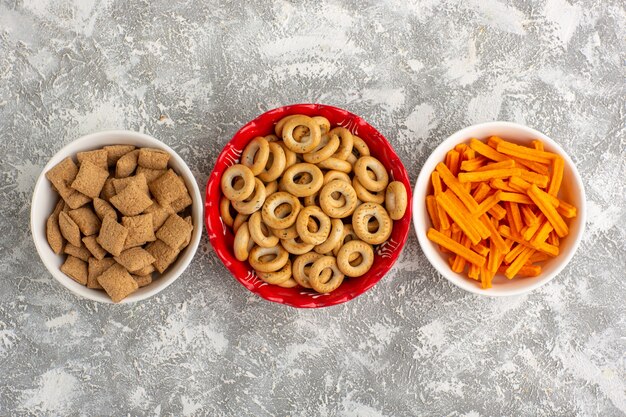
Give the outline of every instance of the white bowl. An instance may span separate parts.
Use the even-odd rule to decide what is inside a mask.
[[[161,149],[168,152],[171,156],[169,164],[184,180],[192,198],[192,216],[194,227],[190,243],[180,254],[177,260],[157,279],[147,286],[141,288],[120,302],[129,303],[143,300],[157,294],[175,281],[184,271],[190,263],[198,247],[202,232],[203,216],[203,204],[200,192],[192,172],[180,156],[168,146],[156,139],[145,134],[129,131],[116,130],[93,133],[75,140],[64,147],[52,157],[41,173],[34,188],[31,209],[31,229],[34,242],[40,257],[46,267],[58,282],[77,295],[96,301],[107,303],[113,303],[107,294],[100,290],[90,289],[76,282],[59,270],[65,257],[54,253],[47,242],[46,233],[46,221],[60,197],[53,189],[44,174],[50,169],[68,156],[75,158],[76,153],[100,148],[107,145],[124,144]]]
[[[432,265],[449,281],[463,289],[476,294],[494,296],[506,296],[517,295],[528,292],[543,285],[559,274],[572,258],[578,247],[584,231],[586,216],[585,193],[581,177],[572,160],[557,143],[545,135],[529,127],[509,122],[489,122],[468,127],[456,132],[441,143],[432,153],[423,166],[417,180],[413,195],[413,220],[418,240],[424,253]],[[559,154],[565,161],[564,177],[559,197],[577,207],[577,217],[568,220],[570,234],[560,241],[560,252],[558,256],[543,263],[541,275],[533,278],[509,279],[498,273],[493,280],[493,288],[482,289],[479,282],[452,271],[447,260],[448,255],[441,253],[436,245],[427,238],[427,231],[431,223],[426,209],[425,200],[430,187],[430,176],[438,163],[444,161],[446,153],[460,143],[468,142],[470,138],[484,139],[495,135],[519,144],[529,144],[531,140],[536,139],[543,141],[546,150]]]

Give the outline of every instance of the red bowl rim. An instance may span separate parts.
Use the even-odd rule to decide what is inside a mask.
[[[205,193],[205,225],[210,243],[218,257],[236,280],[250,291],[269,301],[298,308],[316,308],[327,307],[344,303],[353,299],[368,291],[380,281],[391,269],[402,252],[408,237],[412,215],[412,190],[410,180],[407,172],[399,157],[387,139],[375,128],[359,116],[341,108],[329,105],[313,103],[301,103],[283,106],[266,111],[247,123],[238,130],[224,147],[216,159],[213,170],[208,178]],[[394,223],[394,230],[401,221],[404,227],[400,231],[396,248],[387,254],[388,268],[357,291],[347,294],[341,298],[325,299],[322,294],[312,296],[310,302],[305,302],[273,297],[263,292],[259,292],[249,276],[242,278],[235,272],[235,263],[242,263],[234,259],[226,259],[216,247],[219,240],[217,234],[213,233],[209,221],[211,217],[220,218],[219,210],[215,210],[210,204],[210,191],[212,184],[218,183],[217,178],[221,179],[220,168],[217,163],[223,158],[225,153],[230,149],[228,145],[235,139],[256,124],[270,117],[275,117],[275,122],[286,115],[321,109],[342,113],[372,129],[373,133],[378,134],[388,145],[386,152],[399,162],[394,180],[404,182],[407,192],[408,202],[405,214],[402,219]]]

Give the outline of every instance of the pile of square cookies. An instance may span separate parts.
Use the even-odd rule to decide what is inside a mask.
[[[159,149],[140,148],[130,145],[112,145],[96,150],[76,153],[77,163],[69,156],[47,172],[46,176],[61,198],[47,221],[46,232],[49,245],[55,253],[68,255],[60,270],[79,283],[95,290],[105,290],[114,302],[118,302],[141,287],[151,284],[154,272],[163,273],[177,258],[179,254],[190,242],[193,229],[192,218],[189,214],[192,199],[183,179],[167,166],[171,155]]]

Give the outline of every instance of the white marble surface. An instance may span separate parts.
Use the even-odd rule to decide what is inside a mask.
[[[626,18],[623,2],[607,0],[320,1],[242,1],[0,0],[0,415],[104,415],[479,416],[619,416],[625,414],[626,143],[624,69]],[[52,279],[38,259],[29,231],[29,203],[34,183],[44,164],[64,144],[84,134],[102,129],[121,128],[148,132],[175,148],[192,168],[202,187],[220,149],[241,125],[267,109],[294,102],[320,102],[340,106],[361,115],[390,139],[414,181],[422,163],[442,138],[471,123],[504,119],[530,125],[557,140],[571,154],[585,180],[589,211],[586,235],[573,262],[552,283],[529,295],[506,299],[479,298],[453,287],[432,270],[412,234],[396,267],[369,293],[345,305],[314,311],[301,311],[266,302],[246,292],[221,265],[205,238],[188,272],[161,295],[134,306],[108,306],[76,298]]]

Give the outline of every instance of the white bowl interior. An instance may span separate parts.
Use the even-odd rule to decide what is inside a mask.
[[[430,262],[443,276],[456,285],[468,291],[482,295],[499,296],[518,295],[532,290],[548,282],[558,274],[572,258],[582,238],[586,217],[585,194],[582,180],[572,160],[557,143],[538,131],[525,126],[507,122],[491,122],[468,127],[456,132],[441,143],[432,153],[422,168],[416,183],[413,196],[413,218],[417,236],[422,249]],[[542,264],[542,273],[536,278],[517,278],[510,280],[501,274],[495,276],[492,283],[494,287],[482,290],[480,283],[452,271],[447,260],[449,254],[444,254],[425,236],[431,224],[426,210],[425,201],[426,197],[431,190],[430,176],[438,163],[444,161],[446,153],[459,143],[468,143],[470,138],[484,139],[495,135],[515,143],[528,145],[532,139],[538,139],[544,142],[545,150],[560,154],[565,160],[564,175],[559,197],[577,207],[578,213],[574,219],[566,219],[571,233],[560,241],[560,255]]]
[[[100,148],[107,145],[124,144],[162,149],[170,154],[170,167],[183,177],[193,201],[191,212],[194,228],[190,244],[183,250],[174,264],[151,284],[140,289],[126,298],[120,303],[128,303],[143,300],[161,291],[177,279],[190,263],[197,249],[201,237],[203,220],[202,215],[203,202],[198,186],[191,171],[181,157],[168,146],[153,137],[140,133],[128,131],[104,131],[83,136],[67,145],[52,157],[41,173],[34,188],[31,209],[31,229],[36,248],[44,264],[57,281],[77,295],[99,302],[112,303],[111,299],[103,291],[91,289],[79,284],[61,272],[60,268],[65,257],[54,253],[48,244],[46,236],[46,221],[60,197],[53,189],[44,174],[50,169],[68,156],[75,158],[76,153]]]

